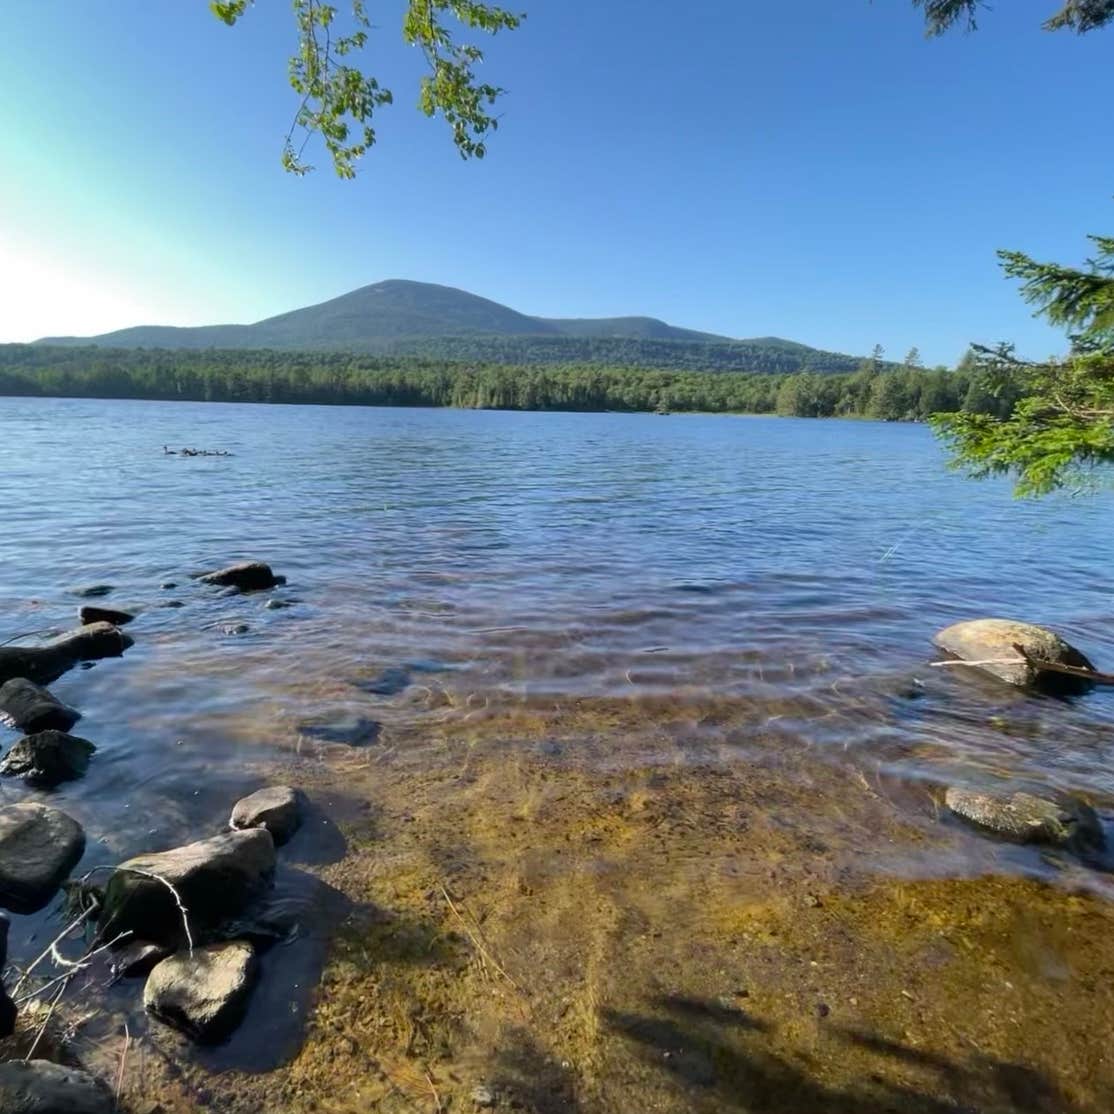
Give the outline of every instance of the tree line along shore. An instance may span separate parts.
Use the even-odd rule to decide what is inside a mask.
[[[696,372],[587,364],[550,366],[458,363],[415,357],[381,357],[319,352],[58,348],[36,345],[0,345],[0,395],[268,403],[438,407],[520,410],[749,413],[809,417],[861,417],[895,421],[921,421],[937,413],[969,412],[1004,417],[1017,399],[987,391],[977,373],[961,364],[956,370],[887,364],[871,357],[850,373]]]

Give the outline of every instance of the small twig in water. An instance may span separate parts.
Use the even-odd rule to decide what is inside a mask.
[[[120,1097],[123,1083],[130,1044],[130,1033],[126,1020],[124,1023],[124,1044],[120,1059],[120,1063],[115,1083],[114,1102],[115,1108],[119,1110]]]
[[[478,935],[469,925],[452,900],[444,884],[439,887],[450,909],[460,922],[482,959],[488,962],[521,994],[525,997],[527,996],[524,990],[491,954]]]

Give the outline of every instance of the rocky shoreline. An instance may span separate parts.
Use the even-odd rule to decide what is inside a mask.
[[[275,939],[266,899],[280,848],[294,838],[308,801],[301,790],[285,785],[267,785],[232,804],[227,829],[178,847],[136,856],[106,870],[107,878],[85,875],[67,886],[73,910],[72,932],[95,926],[94,935],[79,964],[104,949],[112,953],[122,976],[146,979],[141,1001],[150,1016],[204,1045],[224,1040],[238,1026],[259,978],[258,954]],[[81,714],[56,700],[45,686],[81,663],[124,654],[134,643],[119,627],[135,618],[133,613],[84,604],[80,616],[84,626],[42,647],[0,647],[0,711],[8,723],[26,732],[0,763],[0,774],[23,778],[33,785],[58,787],[82,774],[96,755],[96,744],[70,733]],[[66,883],[84,851],[85,833],[64,811],[34,802],[0,806],[0,904],[18,915],[45,907]],[[1102,822],[1087,802],[949,785],[941,801],[950,813],[986,832],[1013,842],[1049,844],[1087,861],[1106,849]],[[1086,658],[1049,631],[1003,620],[980,620],[942,630],[935,641],[954,661],[1016,686],[1065,685],[1061,675],[1044,674],[1033,662],[1058,662],[1080,669],[1092,668]],[[109,1090],[79,1070],[32,1059],[0,1065],[0,1112],[60,1109],[101,1112],[115,1105]],[[204,586],[230,592],[264,592],[286,582],[262,562],[248,562],[196,577]],[[23,972],[11,995],[0,995],[0,1021],[10,1034],[30,970]],[[366,686],[370,693],[393,695],[410,683],[404,670],[389,670]],[[83,598],[101,598],[111,590],[104,584],[78,591]],[[57,986],[66,976],[52,971],[45,984]],[[1087,688],[1085,679],[1071,677],[1073,692]],[[253,933],[254,922],[268,927]]]

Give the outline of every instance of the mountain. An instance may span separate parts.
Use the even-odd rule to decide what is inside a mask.
[[[361,288],[331,300],[246,325],[232,324],[194,327],[138,326],[87,338],[45,337],[36,344],[63,347],[86,346],[105,348],[334,350],[371,354],[421,356],[436,359],[515,363],[595,362],[627,366],[746,371],[853,371],[858,359],[774,338],[741,341],[677,327],[651,317],[568,319],[528,316],[495,302],[455,288],[403,280],[389,280]]]

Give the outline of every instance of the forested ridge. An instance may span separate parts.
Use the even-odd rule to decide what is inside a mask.
[[[869,361],[852,374],[799,374],[715,373],[617,367],[593,364],[549,366],[450,363],[428,359],[275,351],[109,350],[101,348],[52,348],[39,345],[0,345],[0,395],[121,398],[172,400],[551,410],[697,411],[782,414],[800,416],[859,416],[893,420],[921,420],[934,413],[962,410],[995,414],[1010,401],[985,394],[967,371],[927,370],[876,365]]]

